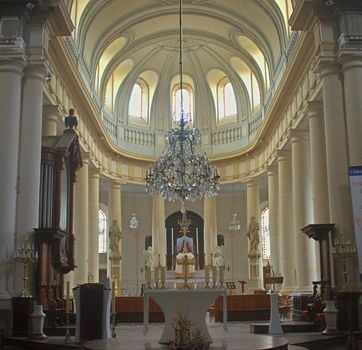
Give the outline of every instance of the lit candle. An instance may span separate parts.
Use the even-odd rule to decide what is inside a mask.
[[[176,282],[174,282],[174,289],[176,289]]]
[[[69,302],[70,286],[70,282],[68,281],[67,281],[66,286],[66,313],[68,314],[70,310],[69,309],[69,305],[70,307]]]
[[[112,314],[115,314],[116,309],[115,306],[115,281],[113,281],[112,284]]]
[[[198,284],[194,283],[194,289],[197,289],[197,285]]]
[[[196,228],[196,247],[197,257],[199,254],[199,245],[198,232],[198,228]]]

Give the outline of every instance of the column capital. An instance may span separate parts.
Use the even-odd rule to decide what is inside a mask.
[[[362,55],[361,53],[349,52],[344,52],[344,53],[340,55],[339,63],[340,62],[341,63],[343,72],[349,69],[362,69]]]
[[[109,184],[110,189],[121,189],[123,184],[125,184],[125,183],[117,179],[111,179],[111,180]]]
[[[100,178],[101,170],[99,167],[93,167],[89,169],[89,176],[93,178]]]
[[[91,159],[91,155],[90,152],[85,151],[81,151],[81,156],[83,164],[84,165],[88,165]]]
[[[60,110],[59,105],[44,105],[43,108],[43,114],[46,118],[51,117],[56,117],[60,116]]]
[[[335,57],[325,57],[319,56],[315,65],[314,70],[316,70],[319,74],[320,72],[321,78],[322,78],[329,75],[337,75],[341,73],[341,64],[337,61]]]
[[[268,176],[272,176],[276,173],[277,169],[277,167],[275,163],[272,163],[268,164],[265,168],[267,175]]]
[[[276,157],[278,162],[283,161],[290,159],[291,155],[291,154],[290,150],[281,149],[277,149],[275,153]]]
[[[323,117],[324,110],[323,107],[323,102],[321,101],[308,101],[307,103],[307,107],[305,111],[306,114],[309,119],[312,118],[316,118]]]
[[[290,129],[288,135],[288,140],[289,138],[291,142],[293,145],[293,143],[306,141],[308,134],[307,136],[307,131],[303,130],[294,129]]]
[[[25,59],[22,59],[19,58],[15,59],[10,59],[0,60],[0,73],[7,72],[15,73],[20,75],[23,76],[24,74],[24,68],[26,67],[26,63]]]

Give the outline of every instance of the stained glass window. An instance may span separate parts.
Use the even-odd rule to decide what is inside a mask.
[[[99,230],[98,228],[99,236],[99,253],[106,253],[107,249],[107,218],[105,214],[102,210],[99,210]]]
[[[269,208],[267,207],[262,211],[261,216],[261,230],[262,250],[262,254],[263,260],[269,260],[270,258],[271,253],[270,248],[270,241],[269,220]]]

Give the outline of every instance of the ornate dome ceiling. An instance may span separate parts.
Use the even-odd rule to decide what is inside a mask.
[[[249,144],[262,120],[286,60],[286,53],[291,41],[287,20],[292,10],[290,0],[183,0],[184,51],[183,55],[185,88],[190,97],[189,105],[193,124],[202,132],[202,147],[209,153],[216,155],[233,151]],[[164,132],[171,127],[177,90],[179,86],[179,0],[135,0],[131,1],[111,0],[75,0],[67,2],[75,28],[72,43],[81,68],[93,94],[102,118],[116,144],[123,148],[148,155],[158,155],[161,149]],[[131,112],[136,83],[140,89],[138,100],[140,104],[139,115]],[[230,99],[226,98],[226,86],[231,82]],[[112,132],[117,127],[118,133]]]

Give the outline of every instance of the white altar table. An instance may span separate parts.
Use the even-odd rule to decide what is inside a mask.
[[[177,313],[184,315],[191,321],[192,326],[200,330],[201,334],[208,342],[212,342],[212,339],[208,331],[206,324],[206,313],[210,305],[218,296],[223,295],[223,323],[225,331],[227,331],[227,297],[226,290],[222,289],[197,289],[189,290],[185,289],[171,290],[153,290],[149,289],[144,291],[144,333],[147,333],[148,329],[148,320],[149,314],[148,310],[149,306],[149,297],[153,298],[161,308],[164,313],[165,321],[164,328],[159,343],[163,344],[167,344],[175,340],[175,330],[172,324],[173,317],[177,317]]]

